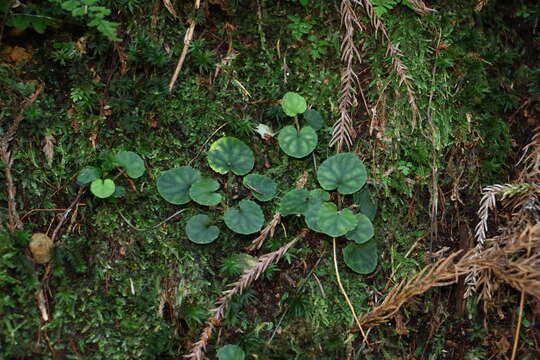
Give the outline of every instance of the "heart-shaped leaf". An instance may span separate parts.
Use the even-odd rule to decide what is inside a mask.
[[[243,182],[244,185],[251,190],[254,197],[260,201],[268,201],[272,199],[276,194],[277,188],[277,183],[272,179],[266,176],[258,174],[251,174],[244,177]]]
[[[180,205],[188,203],[191,199],[189,195],[189,190],[192,184],[199,180],[201,176],[198,170],[196,170],[189,166],[180,166],[182,167],[173,168],[164,172],[164,173],[157,178],[157,188],[160,195],[167,201],[173,204]]]
[[[216,240],[219,235],[219,228],[211,224],[211,219],[206,215],[199,214],[194,216],[189,219],[186,225],[186,233],[189,239],[193,242],[199,244],[207,244],[212,242]]]
[[[218,360],[244,360],[245,358],[245,354],[244,352],[239,346],[235,345],[226,345],[217,350],[217,354]]]
[[[376,245],[374,239],[368,242],[363,244],[351,244],[344,248],[343,251],[344,260],[347,266],[352,270],[360,274],[367,274],[371,273],[376,269],[378,260],[377,250]]]
[[[337,206],[332,203],[323,203],[318,214],[318,226],[321,232],[332,237],[337,237],[342,236],[355,228],[356,224],[356,218],[354,213],[348,209],[337,211]]]
[[[361,189],[367,179],[367,173],[364,165],[358,156],[352,153],[342,153],[333,156],[325,160],[319,167],[317,174],[318,181],[323,189],[328,190],[332,190],[337,189],[338,192],[342,194],[352,194]]]
[[[218,193],[216,193],[220,186],[219,182],[213,179],[207,178],[201,178],[191,185],[189,192],[189,197],[197,203],[201,205],[210,206],[215,206],[221,202],[221,195]]]
[[[85,186],[89,184],[100,177],[101,176],[101,172],[98,168],[94,167],[84,167],[80,172],[77,178],[77,183],[82,186]]]
[[[91,183],[90,188],[91,191],[96,197],[101,198],[106,198],[111,196],[115,191],[115,184],[113,180],[111,179],[96,179]]]
[[[252,151],[245,143],[238,139],[233,137],[223,137],[214,142],[207,153],[209,166],[215,171],[221,174],[225,174],[231,171],[237,175],[244,175],[248,173],[253,169],[254,163],[254,156]]]
[[[318,214],[324,202],[329,201],[330,197],[329,193],[320,189],[315,189],[310,191],[308,201],[308,205],[306,210],[304,213],[304,218],[307,226],[312,230],[317,232],[321,232],[318,222],[319,218]]]
[[[315,130],[309,126],[302,127],[299,133],[294,126],[286,126],[279,132],[278,141],[280,148],[288,155],[295,158],[302,158],[310,154],[316,147],[318,140]]]
[[[313,128],[314,130],[318,130],[322,128],[325,124],[321,114],[316,110],[312,109],[309,109],[304,112],[303,116],[309,126]]]
[[[304,97],[303,97],[297,93],[293,92],[287,92],[283,97],[281,103],[282,108],[286,115],[293,117],[306,111],[307,107],[306,101]]]
[[[120,166],[124,168],[128,176],[134,179],[138,178],[144,174],[145,170],[145,165],[143,159],[137,154],[133,152],[129,151],[120,151],[116,156],[116,160]]]
[[[374,229],[372,224],[370,220],[366,215],[362,214],[356,214],[357,223],[354,229],[346,234],[346,238],[350,240],[354,241],[359,244],[362,244],[368,241],[373,237],[374,233]]]
[[[374,219],[377,212],[378,205],[374,198],[367,188],[363,188],[362,190],[354,194],[353,199],[355,204],[359,206],[361,212],[367,216],[370,220]]]
[[[287,216],[293,214],[303,214],[307,210],[309,194],[309,191],[305,189],[293,189],[284,194],[280,201],[279,210],[282,216]]]
[[[242,200],[239,204],[239,208],[237,209],[231,208],[224,212],[224,219],[225,223],[228,228],[237,233],[246,235],[258,232],[261,229],[264,222],[264,215],[260,206],[256,203],[250,200]]]

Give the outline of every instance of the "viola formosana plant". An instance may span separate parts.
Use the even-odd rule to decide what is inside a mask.
[[[145,165],[143,159],[136,153],[129,151],[121,151],[113,157],[109,157],[102,163],[100,167],[89,166],[82,169],[77,178],[77,183],[82,186],[90,186],[90,190],[97,198],[107,198],[112,196],[118,198],[122,197],[125,192],[125,187],[121,185],[116,185],[115,179],[125,172],[129,178],[136,179],[142,176],[145,171]],[[120,173],[113,176],[112,171],[118,168],[123,169]]]
[[[278,193],[277,182],[268,176],[254,173],[250,174],[254,167],[255,161],[254,153],[247,144],[234,137],[222,137],[213,143],[207,153],[208,166],[215,172],[226,177],[215,179],[190,166],[183,166],[167,170],[157,178],[157,188],[160,195],[171,204],[184,205],[191,201],[213,209],[222,214],[219,218],[213,219],[207,214],[196,214],[187,221],[185,231],[191,241],[198,244],[209,244],[218,239],[223,224],[235,233],[243,235],[255,234],[261,230],[265,222],[264,212],[258,202],[267,203],[274,199]],[[372,222],[373,212],[362,213],[362,208],[369,209],[370,197],[366,191],[362,197],[354,196],[360,193],[367,181],[367,171],[361,159],[355,153],[341,153],[330,157],[322,162],[317,171],[317,179],[321,188],[311,189],[284,189],[277,198],[277,206],[282,217],[298,216],[303,218],[307,227],[313,231],[333,238],[344,237],[351,242],[343,251],[343,258],[349,268],[360,274],[368,274],[374,271],[377,265],[377,249],[373,239],[374,232]],[[304,158],[315,150],[318,140],[317,131],[325,124],[317,110],[307,109],[306,100],[298,93],[290,92],[285,94],[281,102],[282,111],[294,121],[294,125],[287,125],[278,132],[278,143],[284,153],[294,158]],[[243,176],[242,183],[250,191],[252,198],[239,199],[234,205],[226,190],[220,193],[220,188],[230,188],[234,176]],[[305,123],[301,128],[298,118],[302,113]]]

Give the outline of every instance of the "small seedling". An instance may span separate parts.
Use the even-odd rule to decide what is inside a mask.
[[[141,177],[145,171],[145,167],[143,159],[136,153],[129,151],[120,151],[115,157],[103,162],[100,168],[90,166],[82,169],[77,178],[77,183],[82,186],[86,186],[90,185],[90,190],[97,198],[119,197],[123,196],[125,189],[123,186],[117,186],[115,180],[120,174],[112,178],[111,170],[115,168],[121,168],[130,178],[135,179]]]

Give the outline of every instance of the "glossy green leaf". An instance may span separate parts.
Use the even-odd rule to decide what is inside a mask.
[[[173,168],[164,172],[164,173],[157,178],[157,188],[160,195],[168,202],[179,205],[188,203],[191,199],[189,195],[189,190],[192,184],[199,180],[201,176],[199,171],[189,166],[180,166],[182,167]]]
[[[193,242],[199,244],[207,244],[212,242],[216,240],[219,235],[219,228],[216,226],[211,224],[211,219],[206,215],[200,214],[192,217],[187,221],[186,228],[186,233],[189,239]]]
[[[371,193],[365,186],[362,190],[354,194],[353,199],[355,204],[359,206],[360,211],[364,214],[371,220],[373,221],[377,212],[378,206],[376,201]]]
[[[285,114],[292,117],[305,112],[307,108],[307,104],[305,98],[297,93],[293,92],[287,92],[283,97],[281,103],[282,108]]]
[[[333,156],[325,160],[319,167],[317,174],[318,181],[323,189],[328,190],[336,190],[342,194],[353,194],[362,188],[366,182],[367,178],[367,173],[364,165],[358,156],[352,153],[341,153]]]
[[[200,205],[211,206],[215,206],[221,202],[221,194],[215,192],[220,188],[219,182],[213,179],[207,178],[201,178],[192,184],[189,190],[189,194],[190,198]]]
[[[309,109],[304,112],[303,116],[307,124],[315,130],[318,130],[322,128],[325,124],[325,123],[321,114],[316,110],[312,109]]]
[[[318,213],[318,226],[321,232],[332,237],[337,237],[342,236],[354,229],[356,225],[356,218],[354,213],[348,209],[337,211],[337,206],[332,203],[323,203]]]
[[[238,209],[232,208],[224,212],[224,220],[227,227],[233,231],[240,234],[250,234],[258,232],[261,229],[264,222],[264,215],[260,206],[256,203],[250,200],[241,200]]]
[[[362,214],[357,214],[356,217],[357,222],[355,228],[351,231],[346,234],[346,238],[359,244],[364,243],[368,241],[373,237],[374,233],[374,229],[371,221],[366,215]]]
[[[268,201],[272,199],[276,195],[277,189],[277,183],[272,179],[266,176],[258,174],[250,174],[243,178],[243,184],[249,189],[250,189],[255,198],[261,201]]]
[[[254,156],[252,150],[242,141],[233,137],[223,137],[214,142],[207,153],[209,166],[215,171],[221,174],[225,174],[231,171],[237,175],[244,175],[248,173],[253,169],[254,163]]]
[[[82,186],[85,186],[89,184],[100,177],[101,176],[101,172],[98,168],[94,167],[84,167],[80,172],[77,178],[77,183]]]
[[[143,159],[137,154],[133,152],[129,151],[120,151],[116,156],[116,160],[120,166],[124,168],[128,176],[134,179],[138,178],[144,174],[145,170],[145,165]]]
[[[293,214],[303,214],[307,210],[309,195],[309,191],[304,189],[293,189],[284,194],[284,195],[281,199],[279,206],[279,211],[282,216],[287,216]]]
[[[319,218],[318,214],[324,202],[329,201],[330,197],[329,193],[320,189],[315,189],[310,191],[308,201],[308,205],[306,210],[304,213],[304,218],[307,226],[312,230],[317,232],[321,232],[318,222]]]
[[[288,155],[295,158],[302,158],[310,154],[316,147],[318,140],[317,134],[312,127],[308,126],[302,127],[298,133],[297,129],[293,126],[286,126],[279,132],[278,141],[280,148]]]
[[[344,248],[343,251],[344,260],[347,266],[352,270],[360,274],[370,274],[376,269],[378,261],[378,255],[375,241],[373,240],[363,244],[351,244]]]
[[[245,354],[244,352],[239,346],[230,344],[232,345],[226,345],[217,350],[217,354],[218,360],[244,360],[245,358]]]
[[[114,194],[115,190],[115,184],[113,180],[109,179],[96,179],[91,183],[90,188],[91,191],[96,197],[101,198],[105,198],[109,197]]]

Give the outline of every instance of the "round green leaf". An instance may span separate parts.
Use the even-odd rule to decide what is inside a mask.
[[[217,350],[217,354],[218,360],[244,360],[245,358],[245,354],[244,352],[239,346],[235,345],[226,345]]]
[[[201,205],[210,206],[215,206],[221,202],[221,195],[218,193],[216,193],[220,186],[219,182],[213,179],[207,178],[203,178],[198,180],[192,184],[189,190],[189,197],[197,203]]]
[[[160,195],[167,201],[173,204],[179,205],[188,203],[191,199],[189,195],[189,190],[192,184],[200,179],[200,174],[198,170],[196,170],[189,166],[182,166],[165,171],[157,180],[157,188]]]
[[[357,222],[355,215],[350,209],[345,209],[337,212],[337,206],[332,203],[323,203],[318,213],[318,226],[321,232],[332,237],[338,237],[344,235],[355,228]]]
[[[351,244],[344,248],[343,251],[344,260],[347,266],[352,270],[360,274],[367,274],[371,273],[376,269],[378,260],[377,250],[376,245],[374,240],[373,240],[363,244]]]
[[[319,219],[318,214],[324,202],[329,201],[330,197],[329,193],[320,189],[310,190],[307,209],[304,213],[304,218],[307,226],[312,230],[317,232],[321,232],[318,222]]]
[[[355,204],[359,206],[361,212],[367,216],[370,220],[374,219],[377,212],[378,205],[374,198],[368,189],[364,188],[359,192],[354,194],[353,199]]]
[[[207,153],[209,166],[215,171],[221,174],[225,174],[231,171],[237,175],[244,175],[250,172],[254,165],[254,156],[252,151],[245,143],[238,139],[233,137],[223,137],[214,142]]]
[[[294,126],[285,126],[279,133],[278,140],[280,148],[288,155],[295,158],[302,158],[310,154],[316,147],[318,140],[315,130],[309,126],[306,126],[300,129],[299,133]]]
[[[266,176],[258,174],[251,174],[244,177],[243,182],[244,185],[251,190],[254,197],[260,201],[268,201],[272,199],[276,194],[277,188],[277,183],[272,179]]]
[[[264,215],[260,206],[256,203],[250,200],[242,200],[239,204],[239,208],[237,209],[231,208],[224,212],[224,220],[227,227],[237,233],[246,235],[258,232],[261,229],[264,222]]]
[[[283,97],[281,103],[282,108],[285,114],[292,117],[305,112],[307,108],[306,99],[297,93],[293,92],[287,92]]]
[[[100,177],[101,173],[99,169],[95,167],[84,167],[80,172],[77,178],[77,183],[82,186],[85,186],[89,184]]]
[[[367,173],[364,165],[358,156],[352,153],[341,153],[333,156],[325,160],[320,166],[317,172],[317,178],[322,188],[326,190],[332,190],[337,189],[338,192],[342,194],[352,194],[361,189],[367,179]]]
[[[120,151],[116,156],[116,160],[120,166],[124,168],[129,177],[134,178],[132,179],[138,178],[144,174],[145,170],[145,165],[143,159],[137,154],[133,152],[129,151]]]
[[[91,183],[90,188],[91,191],[96,197],[101,198],[106,198],[111,196],[115,191],[115,184],[113,180],[109,179],[96,179]]]
[[[374,229],[371,221],[366,215],[362,214],[356,214],[357,223],[354,229],[346,234],[346,238],[360,244],[364,243],[368,241],[373,237],[374,233]]]
[[[309,126],[313,128],[314,130],[318,130],[322,128],[325,124],[321,114],[316,110],[312,109],[309,109],[304,112],[303,116]]]
[[[199,244],[207,244],[212,242],[216,240],[220,232],[218,227],[211,225],[211,219],[206,215],[199,214],[194,216],[189,219],[186,225],[186,233],[189,239],[193,242]]]
[[[309,191],[304,189],[294,189],[285,193],[280,202],[279,209],[282,216],[287,216],[293,214],[302,214],[306,211],[308,204],[309,195]]]

